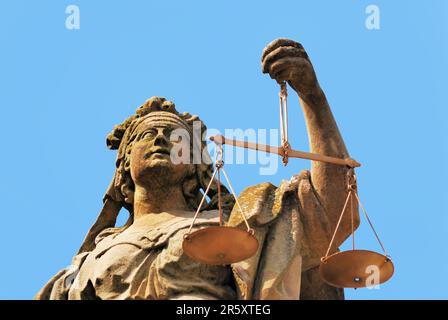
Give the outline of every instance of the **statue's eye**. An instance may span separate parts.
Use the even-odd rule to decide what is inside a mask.
[[[157,137],[157,131],[154,129],[150,129],[152,130],[149,130],[143,133],[142,138],[143,139],[150,139],[155,137],[156,135]]]

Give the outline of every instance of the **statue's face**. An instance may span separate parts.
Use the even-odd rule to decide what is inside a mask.
[[[130,168],[131,176],[135,184],[139,185],[148,186],[156,184],[171,185],[181,183],[187,175],[191,173],[195,166],[191,164],[175,161],[175,165],[172,160],[172,150],[190,150],[189,146],[182,146],[181,144],[190,143],[184,139],[169,140],[174,129],[182,129],[181,125],[171,124],[156,123],[149,120],[141,123],[137,129],[137,135],[134,142],[130,156]]]

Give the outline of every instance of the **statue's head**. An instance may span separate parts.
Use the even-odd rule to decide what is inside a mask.
[[[132,134],[130,144],[128,144],[124,162],[126,171],[129,172],[134,184],[139,186],[153,188],[159,186],[164,186],[179,185],[188,179],[195,175],[196,169],[189,156],[186,160],[181,153],[186,152],[191,153],[191,131],[188,124],[180,117],[173,113],[165,111],[155,111],[142,118],[142,120],[135,128]]]
[[[109,195],[116,201],[120,201],[132,214],[134,194],[136,185],[148,188],[155,188],[174,184],[182,186],[182,190],[187,204],[193,211],[197,209],[202,196],[200,189],[204,190],[211,178],[213,171],[213,166],[206,147],[206,142],[201,139],[201,135],[207,128],[198,116],[193,116],[188,113],[178,113],[173,102],[157,97],[152,97],[136,110],[136,114],[130,117],[114,128],[107,138],[107,144],[110,149],[118,149],[116,165],[116,171],[112,190],[109,190]],[[217,186],[215,182],[208,193],[212,201],[204,208],[211,209],[216,205]],[[233,200],[226,188],[222,187],[226,204],[225,207],[229,209],[233,206]],[[193,152],[199,152],[195,146],[200,146],[200,161],[193,161]],[[199,129],[201,134],[197,135],[193,133],[194,128]],[[183,152],[191,153],[187,156]]]

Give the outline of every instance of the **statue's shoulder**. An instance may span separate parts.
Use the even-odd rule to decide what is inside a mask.
[[[310,171],[304,170],[297,175],[292,176],[289,180],[283,180],[278,187],[269,182],[265,182],[250,186],[244,189],[239,196],[238,200],[245,215],[248,221],[256,226],[268,225],[278,217],[288,203],[298,201],[299,193],[304,192],[312,187],[310,180]],[[231,213],[228,224],[232,226],[240,225],[244,221],[237,205],[235,205]]]

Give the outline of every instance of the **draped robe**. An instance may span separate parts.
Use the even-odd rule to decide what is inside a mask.
[[[343,290],[326,285],[318,274],[319,259],[324,255],[330,241],[334,226],[312,185],[309,171],[303,171],[277,187],[269,183],[263,183],[246,188],[239,196],[239,201],[249,223],[259,243],[259,248],[255,255],[246,260],[226,266],[212,266],[193,261],[182,251],[182,241],[191,223],[191,218],[177,217],[152,227],[120,231],[116,228],[103,230],[96,238],[96,247],[91,251],[82,253],[74,257],[71,266],[58,272],[36,295],[35,299],[242,299],[343,299]],[[202,211],[192,231],[218,224],[218,211]],[[245,224],[236,205],[228,220],[226,225],[245,228]],[[351,227],[341,224],[337,246],[350,235]]]

